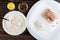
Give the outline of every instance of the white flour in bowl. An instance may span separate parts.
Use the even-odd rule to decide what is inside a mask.
[[[3,21],[3,27],[6,32],[11,35],[18,35],[24,32],[26,28],[26,20],[24,15],[17,11],[11,11],[13,12],[9,12],[5,17],[6,18],[10,21],[4,20]]]

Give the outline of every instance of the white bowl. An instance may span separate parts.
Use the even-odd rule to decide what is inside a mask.
[[[13,15],[16,14],[20,15],[20,17],[22,17],[25,23],[24,24],[25,26],[24,26],[20,28],[15,30],[15,26],[13,24],[9,23],[11,22],[3,19],[2,23],[4,31],[11,35],[15,36],[21,34],[25,31],[26,28],[26,19],[24,15],[22,15],[24,14],[18,11],[12,11],[10,12],[9,12],[3,17],[9,20],[11,20]],[[13,28],[10,27],[14,26]],[[18,19],[17,18],[17,20],[18,20]],[[11,25],[12,25],[13,26],[11,26]],[[17,27],[16,26],[16,28],[17,28]]]
[[[32,7],[28,13],[27,18],[27,28],[31,35],[37,39],[40,40],[60,40],[60,37],[59,39],[60,35],[60,30],[59,32],[60,28],[60,24],[55,24],[56,27],[54,28],[49,29],[48,31],[44,31],[42,32],[35,27],[34,25],[34,21],[35,21],[39,18],[41,18],[39,15],[43,13],[46,8],[51,8],[58,16],[60,20],[60,4],[58,2],[51,0],[52,1],[44,0],[46,1],[40,0],[42,1],[39,1],[33,6]],[[46,20],[48,26],[52,26],[47,22]],[[40,21],[45,21],[45,20],[40,19],[42,20]],[[59,36],[58,36],[58,35],[59,35]]]

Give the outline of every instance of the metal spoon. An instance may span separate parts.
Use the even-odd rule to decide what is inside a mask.
[[[9,20],[1,16],[0,15],[0,19],[3,19],[9,21]]]

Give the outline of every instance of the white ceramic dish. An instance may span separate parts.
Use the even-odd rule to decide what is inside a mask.
[[[54,11],[57,15],[58,17],[58,21],[57,22],[59,22],[60,18],[60,10],[59,12],[60,8],[60,4],[58,2],[51,0],[44,0],[46,1],[40,0],[42,1],[38,1],[34,6],[33,5],[29,12],[27,16],[27,28],[29,32],[30,32],[32,36],[39,40],[60,40],[59,36],[60,38],[60,30],[59,32],[60,28],[59,25],[60,27],[60,23],[56,24],[56,21],[54,24],[55,26],[55,28],[52,28],[46,31],[44,31],[42,32],[37,29],[34,25],[34,21],[36,21],[39,17],[42,18],[40,17],[42,16],[38,16],[42,13],[43,13],[46,8],[51,8],[53,12]],[[46,22],[47,26],[51,26],[46,20],[45,24]],[[41,18],[41,22],[42,21],[45,21],[43,20]],[[53,25],[53,27],[54,27],[54,26]]]
[[[24,17],[26,16],[22,15],[24,14],[18,11],[10,11],[12,12],[8,12],[4,17],[5,18],[9,20],[9,21],[3,19],[2,23],[4,31],[11,35],[15,36],[20,34],[24,32],[26,28],[26,18]],[[19,17],[22,17],[24,21],[22,22],[25,22],[24,26],[25,24],[25,26],[21,27],[23,26],[19,27],[19,28],[20,29],[15,29],[15,26],[12,24],[11,24],[10,20],[13,18],[11,17],[15,15],[16,14],[21,16]],[[18,19],[17,18],[17,20],[18,20]],[[17,28],[17,25],[16,27]],[[11,29],[11,27],[12,27],[12,28]]]

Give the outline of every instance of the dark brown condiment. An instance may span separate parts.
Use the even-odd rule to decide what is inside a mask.
[[[28,7],[28,4],[26,3],[21,3],[18,5],[18,9],[22,12],[23,12],[27,11]]]

